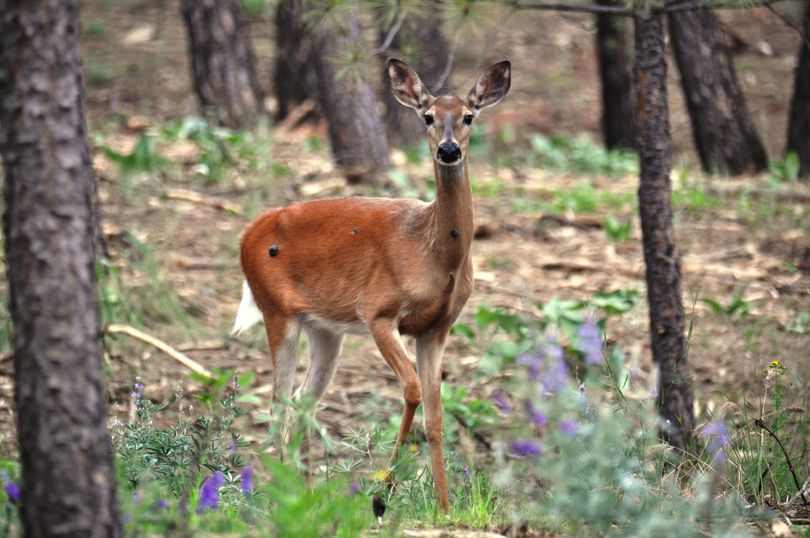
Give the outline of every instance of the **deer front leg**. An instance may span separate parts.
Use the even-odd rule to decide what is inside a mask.
[[[441,388],[441,369],[442,359],[447,333],[446,329],[425,334],[417,337],[416,342],[417,366],[422,385],[424,406],[424,423],[431,456],[431,468],[434,480],[434,491],[437,503],[444,512],[449,511],[449,500],[442,446],[442,411]]]

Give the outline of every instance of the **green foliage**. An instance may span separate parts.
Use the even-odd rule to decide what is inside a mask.
[[[771,160],[769,164],[769,169],[770,173],[769,178],[770,183],[775,186],[785,183],[794,183],[798,180],[798,176],[800,168],[800,164],[798,156],[795,152],[789,152],[782,161]]]
[[[611,215],[607,215],[603,224],[606,236],[610,240],[616,242],[623,242],[628,239],[632,231],[632,218],[627,218],[622,221],[621,222]]]
[[[170,161],[161,155],[155,148],[156,139],[154,133],[143,133],[139,137],[132,151],[128,153],[122,153],[115,150],[104,144],[97,144],[98,149],[100,149],[105,156],[117,166],[121,175],[125,177],[137,173],[154,174],[164,170],[169,166]]]
[[[786,330],[791,333],[798,334],[803,334],[807,332],[808,328],[810,328],[810,312],[801,312],[786,326]],[[0,343],[2,340],[0,337]]]
[[[742,298],[744,292],[744,288],[738,288],[733,291],[727,305],[725,305],[715,299],[706,297],[703,300],[715,314],[727,316],[732,319],[740,318],[744,318],[748,316],[750,312],[750,303]]]
[[[83,29],[83,33],[88,36],[97,37],[104,35],[106,31],[106,27],[104,21],[100,19],[91,19],[84,25]]]
[[[617,176],[638,173],[638,160],[635,153],[623,150],[606,150],[600,145],[596,144],[587,137],[570,138],[558,135],[549,138],[539,134],[535,134],[530,138],[531,148],[529,159],[529,165],[561,171],[571,171],[612,176]]]

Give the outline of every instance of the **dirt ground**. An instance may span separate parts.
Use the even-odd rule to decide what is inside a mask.
[[[670,87],[675,164],[685,164],[688,176],[723,202],[721,207],[700,210],[676,209],[676,229],[683,269],[683,297],[693,321],[690,359],[694,367],[697,405],[703,416],[730,396],[757,397],[762,372],[770,361],[780,359],[798,381],[810,375],[810,334],[790,334],[783,329],[800,313],[810,311],[810,240],[808,236],[808,186],[783,186],[776,201],[765,176],[736,179],[705,178],[695,171],[689,124],[680,94],[676,69],[670,66]],[[238,237],[252,215],[295,199],[371,193],[368,188],[347,186],[336,174],[325,147],[312,149],[311,136],[323,133],[319,126],[271,134],[271,160],[292,170],[272,183],[239,174],[223,183],[203,183],[187,165],[170,178],[136,180],[126,189],[114,165],[98,154],[96,158],[106,235],[125,284],[139,290],[149,276],[130,267],[122,257],[131,236],[148,245],[160,276],[194,318],[194,327],[146,319],[142,330],[163,339],[206,366],[257,372],[255,393],[269,398],[271,369],[261,329],[235,341],[227,337],[239,300],[242,279],[237,262]],[[637,188],[637,177],[612,178],[491,165],[482,158],[470,164],[476,186],[501,185],[495,194],[476,197],[477,226],[487,232],[472,245],[477,287],[461,319],[468,323],[479,304],[504,306],[538,314],[534,303],[554,297],[584,299],[599,291],[636,287],[643,298],[632,312],[610,321],[607,336],[625,350],[631,363],[646,376],[651,370],[644,289],[644,270],[637,216],[629,239],[622,243],[609,242],[600,224],[607,212],[631,217],[633,206],[544,220],[542,211],[515,212],[511,202],[516,196],[543,199],[585,184],[601,191],[631,196]],[[85,33],[82,42],[90,133],[103,132],[109,146],[131,149],[143,127],[160,125],[197,112],[190,85],[183,29],[176,4],[157,0],[93,1],[83,2],[83,24],[104,26],[101,35]],[[507,18],[497,11],[498,29],[487,26],[459,50],[452,83],[464,92],[481,65],[505,57],[513,59],[514,81],[509,98],[486,118],[491,133],[508,124],[518,133],[587,133],[598,140],[599,102],[591,17],[524,12]],[[764,8],[723,14],[721,19],[739,43],[735,61],[753,117],[771,156],[781,155],[799,37]],[[348,337],[335,381],[325,400],[320,419],[334,434],[399,413],[401,393],[395,378],[368,337]],[[121,416],[128,411],[130,387],[138,375],[146,385],[146,397],[165,402],[181,391],[187,396],[196,385],[186,380],[186,370],[154,349],[123,338],[112,339],[107,360],[111,404]],[[460,338],[452,338],[444,360],[447,384],[468,386],[476,397],[489,395],[488,380],[475,377],[480,351]],[[12,449],[11,361],[0,361],[0,454]],[[264,87],[268,88],[273,49],[271,17],[254,16],[252,31]],[[711,297],[725,303],[736,289],[750,305],[750,316],[736,320],[714,313],[699,297]],[[192,189],[206,200],[224,201],[238,211],[167,197],[168,188]],[[745,218],[738,208],[742,196],[751,203],[766,202],[779,209]],[[430,177],[430,163],[410,164],[397,152],[397,167],[415,177]],[[180,144],[166,149],[166,155],[181,162],[194,152]],[[123,124],[109,120],[112,113],[127,117]],[[784,8],[795,19],[798,11],[787,2]]]

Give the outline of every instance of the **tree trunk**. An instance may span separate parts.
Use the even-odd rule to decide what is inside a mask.
[[[361,47],[362,36],[356,14],[346,13],[342,25],[332,24],[322,29],[322,34],[317,42],[320,46],[315,64],[317,77],[320,108],[327,121],[331,147],[337,164],[351,181],[372,181],[377,173],[389,166],[389,148],[376,97],[369,81],[368,71],[364,67],[368,59],[350,59]]]
[[[744,96],[739,86],[731,58],[723,39],[722,30],[714,12],[709,9],[669,13],[669,25],[671,38],[692,125],[694,142],[704,171],[736,175],[763,170],[767,167],[767,155],[748,112]]]
[[[694,428],[692,383],[687,358],[684,333],[684,316],[681,298],[680,269],[679,254],[675,245],[671,200],[670,171],[671,167],[671,141],[668,116],[663,19],[660,14],[639,14],[635,19],[635,85],[637,96],[637,131],[639,135],[640,170],[639,204],[646,269],[653,360],[659,365],[658,407],[661,415],[668,425],[662,432],[663,439],[681,451],[688,446]]]
[[[116,506],[115,480],[102,379],[99,313],[95,291],[92,212],[93,180],[83,112],[78,43],[79,25],[77,0],[0,0],[0,147],[5,173],[5,212],[3,220],[13,333],[15,402],[22,469],[22,517],[26,537],[113,537],[122,535]]]
[[[800,165],[800,176],[810,179],[810,41],[810,6],[806,6],[803,27],[804,37],[801,41],[796,70],[794,90],[790,112],[786,151],[798,154]]]
[[[287,117],[292,108],[308,99],[316,99],[317,89],[317,80],[314,68],[316,60],[315,54],[320,48],[313,33],[307,29],[303,16],[304,10],[301,0],[280,0],[276,10],[276,42],[277,48],[273,81],[277,106],[276,119],[280,121]]]
[[[446,91],[446,81],[440,81],[446,66],[450,47],[442,32],[442,19],[432,14],[422,18],[406,18],[391,43],[385,55],[407,60],[415,69],[431,93],[439,96]],[[403,147],[417,143],[424,139],[426,128],[423,120],[416,115],[414,111],[403,106],[395,99],[389,88],[387,68],[383,72],[383,101],[385,108],[385,125],[392,145]],[[386,28],[381,31],[380,38],[382,44],[390,31]],[[433,1],[434,13],[440,13],[441,6]],[[438,82],[443,83],[437,87]]]
[[[222,125],[234,128],[249,128],[264,114],[263,96],[258,83],[254,65],[254,57],[251,45],[248,23],[239,6],[232,0],[181,0],[181,9],[189,40],[189,50],[194,86],[201,108]]]
[[[610,149],[618,148],[635,149],[636,143],[633,117],[634,113],[632,98],[632,48],[631,25],[630,18],[600,14],[597,17],[597,30],[596,39],[602,94],[602,115],[601,122],[605,146]],[[620,3],[615,0],[597,0],[598,5],[616,5]]]

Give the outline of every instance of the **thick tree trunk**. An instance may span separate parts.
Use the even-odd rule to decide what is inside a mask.
[[[376,97],[369,80],[368,73],[362,66],[365,61],[356,61],[351,65],[342,65],[342,61],[361,49],[362,36],[356,14],[346,13],[342,26],[333,25],[324,29],[317,42],[320,46],[315,64],[318,83],[319,102],[321,110],[328,123],[329,139],[337,164],[351,181],[373,181],[377,173],[389,166],[389,148]]]
[[[391,43],[385,55],[408,60],[409,64],[414,68],[431,93],[440,95],[446,92],[446,84],[437,85],[445,69],[450,47],[442,32],[442,19],[435,14],[440,12],[440,6],[435,5],[435,12],[423,18],[406,18]],[[424,140],[426,128],[423,120],[416,115],[414,111],[403,106],[395,99],[389,88],[387,68],[383,72],[383,101],[385,108],[385,124],[391,144],[401,148]],[[390,30],[386,28],[381,31],[380,39],[382,43]]]
[[[694,428],[692,382],[687,358],[684,331],[684,317],[681,295],[679,254],[675,245],[671,200],[670,170],[671,166],[671,141],[668,115],[663,20],[661,15],[649,13],[636,16],[635,22],[635,84],[637,95],[637,131],[639,136],[640,172],[639,203],[645,259],[653,359],[660,368],[658,402],[659,412],[668,425],[662,432],[663,438],[675,448],[683,450],[688,446]]]
[[[631,22],[629,18],[599,14],[597,18],[597,30],[596,39],[602,94],[602,114],[601,123],[605,146],[610,149],[619,148],[634,150],[636,146],[632,89],[632,51]],[[613,5],[620,4],[616,0],[596,0],[599,5]]]
[[[26,537],[112,537],[122,535],[116,507],[115,480],[102,379],[99,315],[95,289],[91,200],[93,196],[92,172],[84,120],[78,46],[79,22],[77,0],[0,1],[0,147],[5,173],[5,212],[3,220],[14,347],[15,402],[22,467],[22,516]]]
[[[807,5],[805,12],[803,27],[805,38],[801,42],[796,70],[794,89],[790,112],[786,151],[798,154],[800,165],[800,176],[810,179],[810,42],[806,41],[810,39],[810,5]]]
[[[223,125],[234,128],[252,127],[264,113],[263,96],[259,86],[255,70],[248,23],[239,6],[232,0],[181,0],[181,9],[188,35],[189,50],[194,86],[201,108]]]
[[[303,16],[304,12],[302,0],[281,0],[276,9],[276,42],[277,48],[273,81],[275,97],[277,101],[276,120],[282,120],[287,117],[292,108],[308,99],[316,100],[317,88],[317,78],[315,72],[316,52],[320,50],[313,33],[307,28]]]
[[[694,142],[704,171],[735,175],[763,170],[767,167],[767,158],[765,150],[752,121],[716,16],[711,9],[669,13],[669,25],[671,38],[692,125]]]

